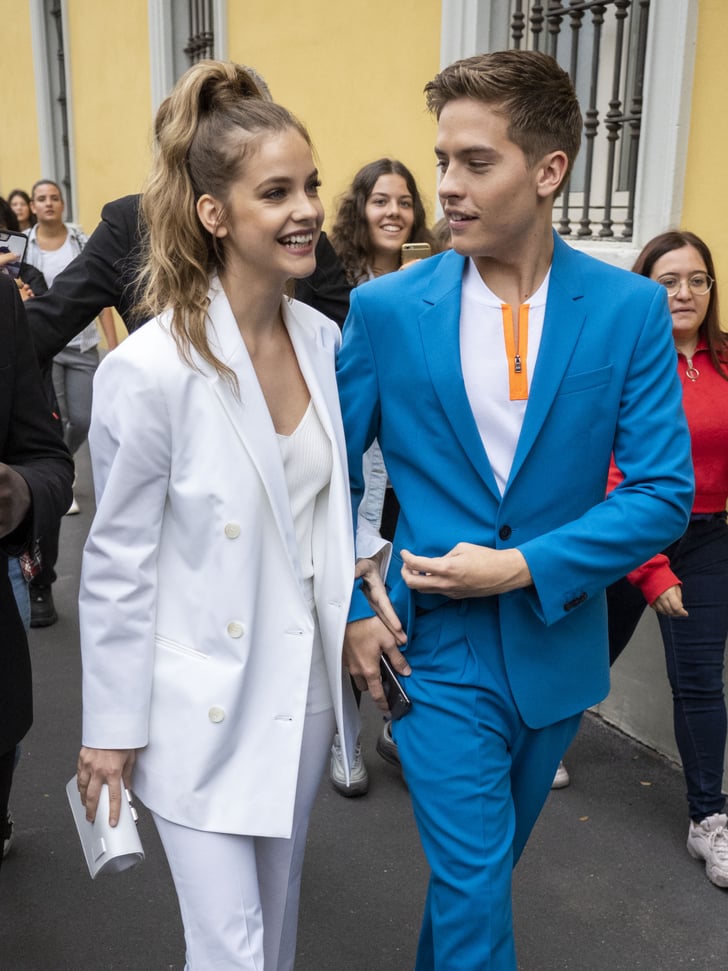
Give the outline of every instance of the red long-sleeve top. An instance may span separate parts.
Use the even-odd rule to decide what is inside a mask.
[[[689,363],[685,356],[677,353],[677,366],[683,390],[683,405],[691,435],[691,448],[696,487],[692,513],[715,513],[725,509],[728,496],[728,381],[718,373],[712,363],[707,342],[701,337],[692,358],[692,366],[698,373],[693,381],[687,375]],[[671,569],[668,557],[663,554],[658,554],[627,575],[628,580],[640,589],[648,603],[653,603],[659,595],[681,582]],[[623,477],[612,458],[607,487],[608,492],[617,486]]]

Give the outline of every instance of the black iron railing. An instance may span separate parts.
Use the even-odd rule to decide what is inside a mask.
[[[201,60],[214,57],[214,39],[213,0],[189,0],[188,7],[189,30],[187,43],[184,50],[190,65]]]
[[[584,117],[584,138],[581,152],[561,198],[559,219],[555,226],[561,235],[584,239],[594,238],[628,240],[632,238],[650,0],[549,0],[545,3],[531,0],[511,0],[510,42],[512,47],[545,51],[555,57],[570,74],[578,93]]]

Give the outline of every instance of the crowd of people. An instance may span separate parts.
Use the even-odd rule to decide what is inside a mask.
[[[688,796],[688,849],[715,885],[728,888],[728,819],[721,787],[727,729],[722,674],[728,619],[728,449],[728,352],[720,324],[715,268],[708,246],[693,233],[669,231],[646,244],[631,274],[574,251],[552,230],[552,211],[578,153],[583,120],[570,77],[546,54],[508,50],[455,62],[425,86],[426,103],[436,119],[441,222],[430,229],[422,195],[407,165],[385,157],[362,166],[341,198],[327,238],[311,136],[251,68],[205,60],[186,71],[157,112],[153,164],[142,193],[109,203],[88,242],[63,216],[62,188],[46,177],[0,206],[4,228],[27,235],[26,257],[11,280],[0,274],[1,366],[19,377],[0,387],[4,439],[0,439],[0,612],[13,637],[1,680],[0,820],[10,841],[9,790],[19,742],[30,725],[30,673],[22,613],[31,627],[56,620],[51,591],[61,515],[74,511],[71,456],[88,437],[97,506],[83,556],[79,610],[83,672],[83,732],[77,786],[91,822],[107,785],[110,823],[117,824],[126,786],[150,809],[167,857],[183,916],[187,968],[293,969],[304,849],[310,812],[327,762],[333,787],[345,797],[367,792],[368,777],[359,739],[359,705],[365,689],[384,716],[376,751],[403,771],[431,875],[417,953],[416,971],[515,971],[511,876],[586,709],[607,695],[610,671],[648,603],[659,616]],[[392,719],[381,680],[384,655],[409,698],[407,713]],[[118,346],[111,306],[120,313],[130,335]],[[19,261],[0,249],[0,270]],[[99,362],[100,325],[109,351]]]

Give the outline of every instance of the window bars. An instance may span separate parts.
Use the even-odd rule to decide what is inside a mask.
[[[581,239],[615,239],[622,241],[632,239],[650,0],[549,0],[545,3],[526,0],[511,0],[510,47],[542,50],[556,58],[569,73],[576,88],[584,117],[584,137],[581,151],[561,198],[560,215],[556,228],[561,235]]]
[[[213,0],[188,0],[188,19],[189,25],[187,42],[184,51],[190,66],[198,61],[214,57]]]

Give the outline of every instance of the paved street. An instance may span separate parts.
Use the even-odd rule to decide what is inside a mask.
[[[668,763],[588,715],[568,757],[572,787],[552,794],[515,876],[514,905],[520,971],[679,971],[709,971],[726,966],[728,892],[714,888],[685,850],[687,819],[681,772]],[[80,736],[80,686],[76,599],[81,548],[93,509],[86,454],[80,458],[78,496],[83,515],[64,519],[56,601],[61,618],[54,627],[32,632],[36,709],[36,723],[25,741],[11,800],[17,841],[0,874],[0,971],[154,971],[184,967],[181,925],[166,864],[148,814],[140,807],[140,830],[147,857],[142,865],[123,874],[90,881],[78,844],[63,787],[74,771]],[[373,752],[381,718],[366,698],[364,702],[364,744],[371,782],[369,795],[357,800],[341,799],[324,781],[312,821],[304,880],[297,971],[407,971],[412,968],[427,872],[415,832],[406,789],[397,773]]]

